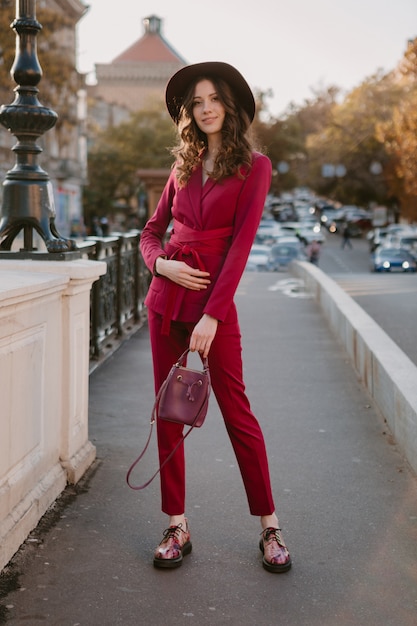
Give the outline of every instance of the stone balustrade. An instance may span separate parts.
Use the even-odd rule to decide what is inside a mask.
[[[81,259],[72,262],[12,260],[1,259],[0,265],[0,569],[4,567],[49,507],[60,494],[68,483],[76,483],[95,459],[95,448],[88,439],[88,387],[90,352],[90,293],[93,283],[106,272],[106,263]]]

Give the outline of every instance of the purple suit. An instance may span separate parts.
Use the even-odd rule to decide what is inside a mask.
[[[274,511],[265,445],[260,427],[250,408],[242,377],[241,341],[234,296],[242,275],[262,214],[266,196],[271,184],[271,161],[260,153],[254,153],[252,167],[249,174],[242,176],[234,175],[217,184],[209,178],[203,186],[201,165],[196,169],[185,188],[179,188],[173,169],[154,214],[145,226],[141,238],[141,251],[148,268],[153,271],[158,257],[163,255],[185,261],[190,265],[209,272],[211,283],[207,290],[191,291],[177,285],[164,277],[154,276],[145,301],[149,311],[149,324],[155,376],[155,390],[158,390],[173,363],[188,345],[193,327],[205,312],[219,321],[217,332],[210,349],[209,358],[212,385],[237,457],[252,515],[267,515]],[[178,451],[161,472],[162,510],[171,516],[185,512],[185,479],[183,446]],[[181,436],[181,425],[161,421],[158,425],[158,442],[160,462],[164,460]],[[173,217],[174,227],[169,241],[164,247],[161,242]]]

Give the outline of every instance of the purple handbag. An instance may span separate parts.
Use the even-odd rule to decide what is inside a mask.
[[[210,375],[207,358],[203,359],[203,367],[202,371],[188,368],[184,365],[187,356],[190,350],[188,348],[172,367],[167,377],[161,386],[155,400],[150,423],[151,427],[148,439],[142,452],[129,468],[126,477],[127,484],[134,490],[139,490],[148,486],[173,455],[194,427],[201,427],[206,417],[211,387]],[[156,419],[160,419],[186,425],[190,427],[173,449],[163,463],[151,478],[144,484],[137,486],[132,485],[130,481],[130,475],[147,450],[152,435],[153,427]]]
[[[207,414],[210,385],[210,377],[207,359],[203,359],[203,370],[199,371],[183,366],[189,351],[188,348],[172,367],[158,394],[159,399],[155,408],[157,418],[184,424],[194,427],[201,427]]]

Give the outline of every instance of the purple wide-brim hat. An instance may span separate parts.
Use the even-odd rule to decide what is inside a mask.
[[[221,78],[229,85],[235,97],[237,102],[246,112],[251,123],[253,121],[255,113],[255,100],[252,92],[248,84],[239,71],[229,64],[222,62],[204,62],[184,67],[174,74],[168,82],[165,95],[167,108],[170,115],[176,124],[178,124],[180,114],[180,110],[183,103],[184,97],[190,85],[195,79],[202,78]]]

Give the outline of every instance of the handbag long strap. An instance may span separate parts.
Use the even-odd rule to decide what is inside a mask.
[[[168,379],[166,379],[160,388],[155,400],[152,411],[150,425],[150,431],[145,445],[142,451],[129,468],[126,475],[126,481],[129,487],[134,490],[141,490],[145,488],[150,484],[172,457],[180,446],[188,436],[194,428],[194,424],[198,421],[202,408],[201,408],[194,421],[194,422],[178,442],[168,456],[159,467],[157,471],[144,483],[140,485],[133,485],[130,480],[132,472],[136,466],[143,457],[150,443],[153,431],[153,427],[157,418],[157,409],[161,395],[168,384]],[[181,363],[188,350],[183,353],[183,354],[177,363]],[[204,366],[208,366],[206,362]]]

